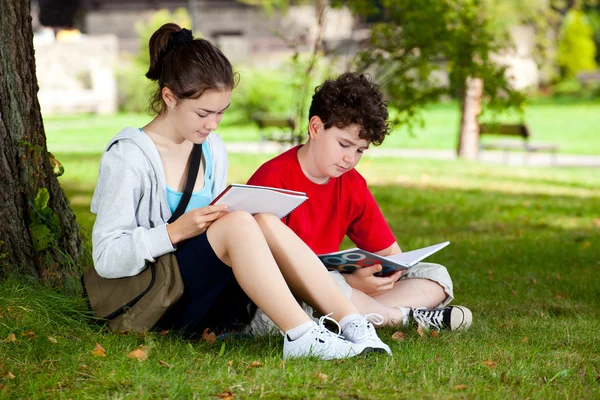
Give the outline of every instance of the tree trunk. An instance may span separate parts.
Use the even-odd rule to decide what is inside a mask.
[[[36,76],[29,0],[0,0],[0,218],[0,279],[11,273],[33,275],[51,284],[62,285],[67,277],[78,271],[81,254],[81,245],[78,226],[73,212],[57,180],[54,170],[53,158],[47,151],[45,134],[37,96],[38,88]],[[44,187],[49,195],[49,202],[39,201],[34,206],[36,196]]]
[[[477,118],[481,111],[482,98],[483,92],[483,81],[479,78],[467,78],[461,99],[461,118],[457,153],[458,157],[469,160],[477,159],[479,136],[479,130]]]

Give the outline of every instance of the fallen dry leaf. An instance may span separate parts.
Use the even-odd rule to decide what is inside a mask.
[[[264,365],[259,361],[252,361],[248,368],[249,369],[261,367]]]
[[[87,364],[82,364],[79,366],[83,369],[87,369],[89,368]]]
[[[531,283],[536,284],[537,282],[536,278],[532,277],[530,279]]]
[[[524,337],[522,340],[523,343],[527,343],[528,341],[528,337]]]
[[[491,360],[490,361],[489,359],[482,362],[483,365],[489,368],[496,368],[497,364],[498,363]]]
[[[93,355],[96,356],[101,357],[105,357],[107,356],[106,351],[99,343],[97,343],[95,348],[92,352]]]
[[[48,336],[48,338],[47,338],[49,342],[56,344],[57,342],[57,340],[55,338]]]
[[[5,341],[8,342],[18,342],[14,333],[10,333]]]
[[[395,331],[392,336],[392,340],[397,341],[401,341],[405,340],[405,333],[401,331]]]
[[[203,333],[202,335],[202,339],[206,341],[209,344],[214,344],[216,341],[216,336],[214,332],[213,332],[208,328],[206,328]]]
[[[169,331],[170,330],[162,330],[158,332],[159,337],[160,336],[164,336],[168,335]]]
[[[417,330],[417,334],[418,332],[419,336],[424,337],[424,329],[422,325],[420,324],[419,323]]]
[[[454,386],[454,389],[457,390],[464,390],[468,388],[468,386],[463,384],[461,384]]]
[[[430,335],[435,338],[439,338],[439,336],[440,336],[438,332],[434,330],[432,330],[431,332],[430,330]]]
[[[122,330],[124,331],[120,331],[114,332],[118,335],[127,336],[129,335],[131,331],[129,330]]]
[[[317,372],[315,376],[321,381],[321,382],[326,383],[328,379],[328,376],[326,374],[319,372]]]
[[[128,358],[134,358],[141,362],[147,360],[148,356],[147,351],[148,353],[148,347],[143,345],[140,345],[139,347],[132,351],[128,354],[127,355]]]
[[[21,337],[28,337],[33,338],[35,337],[35,333],[33,331],[29,330],[24,332],[21,334]]]
[[[234,398],[234,394],[230,391],[225,391],[227,392],[219,393],[215,394],[216,397],[226,400],[231,400]]]
[[[8,377],[8,378],[12,380],[16,378],[15,375],[10,372],[9,371],[7,375]]]
[[[227,363],[229,367],[232,367],[233,365],[233,360],[229,360],[231,361],[227,361],[229,362]]]

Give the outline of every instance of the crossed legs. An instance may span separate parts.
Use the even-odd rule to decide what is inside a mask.
[[[339,321],[346,315],[359,313],[357,309],[343,294],[341,290],[329,275],[318,258],[292,231],[273,215],[263,214],[254,217],[245,212],[236,211],[228,214],[215,221],[207,231],[207,237],[217,257],[231,268],[240,286],[252,301],[266,313],[277,325],[284,332],[311,320],[301,308],[293,294],[312,305],[320,312],[325,314],[333,312],[332,317]]]

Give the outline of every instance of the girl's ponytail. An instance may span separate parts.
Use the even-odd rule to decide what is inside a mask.
[[[193,38],[192,32],[173,23],[167,23],[157,30],[149,40],[150,64],[146,77],[151,80],[157,82],[158,86],[154,92],[150,104],[150,110],[159,115],[166,111],[166,105],[162,97],[162,91],[165,87],[170,89],[178,100],[181,100],[200,97],[203,93],[210,90],[217,91],[231,90],[236,86],[237,78],[229,61],[219,49],[206,40]]]
[[[159,28],[151,37],[149,42],[150,62],[149,69],[145,76],[150,80],[157,81],[160,79],[162,68],[162,60],[164,59],[164,55],[168,49],[172,35],[183,30],[181,27],[174,23],[167,23]]]

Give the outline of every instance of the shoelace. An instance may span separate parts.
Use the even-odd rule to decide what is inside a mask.
[[[375,313],[368,313],[370,314],[365,314],[359,319],[357,318],[358,322],[357,320],[351,322],[356,325],[362,334],[356,337],[357,340],[361,340],[376,335],[375,329],[369,329],[369,323],[377,325],[381,325],[385,320],[383,316],[379,314]]]
[[[323,351],[328,352],[334,346],[333,342],[326,339],[330,338],[346,340],[340,335],[341,328],[336,320],[335,320],[329,316],[333,313],[330,313],[319,318],[318,326],[312,329],[318,329],[319,331],[316,339],[324,347]],[[333,332],[324,326],[326,320],[331,322],[336,325],[338,329],[338,333]]]
[[[414,308],[413,311],[413,317],[415,321],[425,329],[429,329],[433,328],[439,330],[442,328],[443,321],[443,317],[444,309],[434,309],[434,310],[422,308]]]

